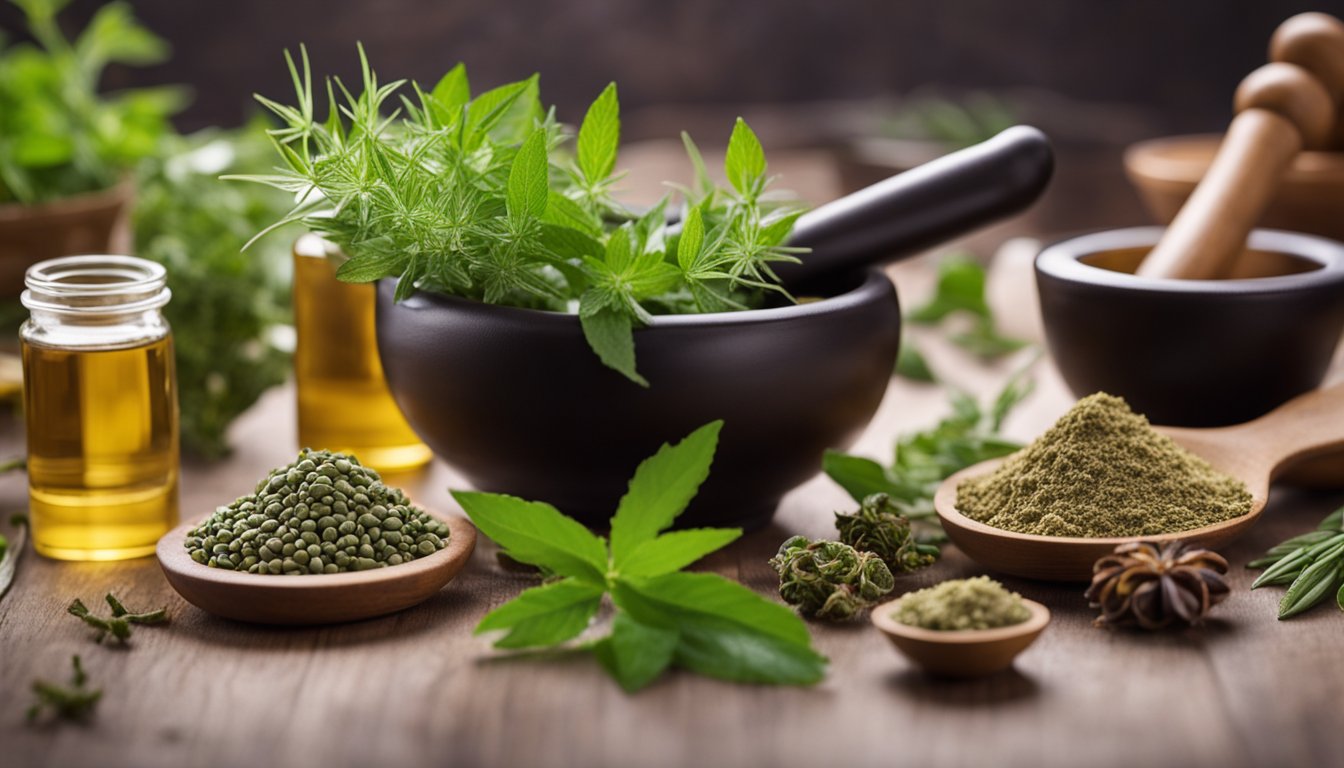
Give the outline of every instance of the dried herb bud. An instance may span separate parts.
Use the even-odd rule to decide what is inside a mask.
[[[806,616],[835,621],[849,620],[875,603],[894,588],[894,579],[890,570],[878,556],[870,552],[861,552],[843,542],[823,540],[812,542],[802,536],[793,536],[782,544],[777,555],[769,561],[781,577],[779,591],[782,598]]]
[[[83,668],[80,656],[76,655],[72,657],[73,671],[69,686],[63,686],[36,679],[31,686],[36,701],[27,711],[27,720],[34,723],[44,710],[51,710],[58,719],[81,721],[88,719],[101,697],[102,689],[90,690],[86,688],[87,676]]]
[[[892,573],[907,573],[929,565],[938,559],[940,552],[938,546],[918,543],[912,534],[910,522],[886,493],[875,493],[864,498],[858,511],[852,514],[836,513],[836,526],[842,542],[862,551],[872,552],[882,559]]]
[[[1231,590],[1224,577],[1228,567],[1225,559],[1212,551],[1190,547],[1178,540],[1162,544],[1147,542],[1133,542],[1117,546],[1113,553],[1098,560],[1094,566],[1093,580],[1085,595],[1092,606],[1102,611],[1095,623],[1099,626],[1134,626],[1149,630],[1161,629],[1175,624],[1194,625],[1200,624],[1212,607],[1227,598]]]

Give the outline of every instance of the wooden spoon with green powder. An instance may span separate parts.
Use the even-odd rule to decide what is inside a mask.
[[[1344,448],[1344,384],[1300,396],[1254,421],[1215,429],[1153,428],[1116,398],[1098,394],[1082,400],[1052,428],[1016,455],[977,464],[945,480],[935,496],[935,508],[950,539],[972,559],[998,572],[1045,580],[1086,581],[1091,577],[1093,563],[1123,541],[1183,539],[1205,547],[1217,547],[1246,532],[1263,511],[1272,479],[1282,469],[1297,461]],[[959,488],[964,495],[962,508],[958,504]]]

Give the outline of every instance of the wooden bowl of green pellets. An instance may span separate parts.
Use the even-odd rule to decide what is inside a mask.
[[[928,673],[942,677],[969,678],[991,675],[1010,668],[1015,658],[1038,638],[1050,620],[1050,611],[1039,603],[1024,599],[986,576],[946,581],[933,587],[906,594],[899,599],[874,608],[871,613],[871,621],[901,653]]]
[[[447,585],[466,564],[475,546],[476,529],[462,517],[438,518],[413,505],[401,490],[385,485],[377,473],[346,454],[304,450],[293,463],[277,468],[259,482],[254,492],[218,509],[203,521],[181,525],[159,540],[156,555],[169,582],[187,601],[212,614],[236,620],[277,625],[316,625],[358,620],[393,613],[423,602]]]

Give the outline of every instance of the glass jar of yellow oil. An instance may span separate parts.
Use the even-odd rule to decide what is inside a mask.
[[[31,314],[20,330],[28,455],[31,534],[38,554],[65,560],[112,560],[151,555],[158,539],[177,523],[179,482],[178,409],[172,336],[161,310],[170,297],[163,266],[130,256],[69,256],[41,262],[28,269],[22,302]]]
[[[301,237],[294,246],[293,297],[297,341],[294,359],[298,405],[298,433],[301,446],[352,453],[364,464],[384,473],[406,472],[427,464],[433,456],[429,448],[420,441],[405,420],[386,385],[377,347],[375,328],[375,290],[372,284],[353,284],[337,281],[331,256],[334,246],[313,235]]]

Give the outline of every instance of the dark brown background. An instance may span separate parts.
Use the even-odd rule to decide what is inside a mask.
[[[1137,105],[1154,118],[1139,130],[1182,131],[1219,129],[1226,120],[1231,92],[1242,75],[1263,61],[1267,38],[1279,20],[1304,9],[1344,13],[1344,2],[1157,0],[1094,2],[1071,0],[950,0],[943,2],[894,2],[890,0],[569,0],[560,3],[537,0],[377,0],[192,1],[150,0],[134,3],[140,17],[175,45],[173,64],[144,71],[111,73],[110,83],[184,82],[196,88],[196,103],[180,118],[183,129],[239,122],[252,108],[252,91],[285,97],[288,87],[280,50],[306,42],[320,72],[352,77],[358,72],[353,41],[362,40],[382,73],[432,82],[457,60],[466,61],[477,85],[491,85],[542,71],[544,98],[572,119],[610,79],[620,82],[623,104],[632,111],[658,104],[743,104],[871,98],[934,83],[950,88],[1042,88],[1073,99]],[[79,25],[99,2],[77,0],[63,19]],[[0,28],[14,32],[17,12],[6,4],[0,11]],[[656,124],[641,125],[631,138],[658,131]]]

